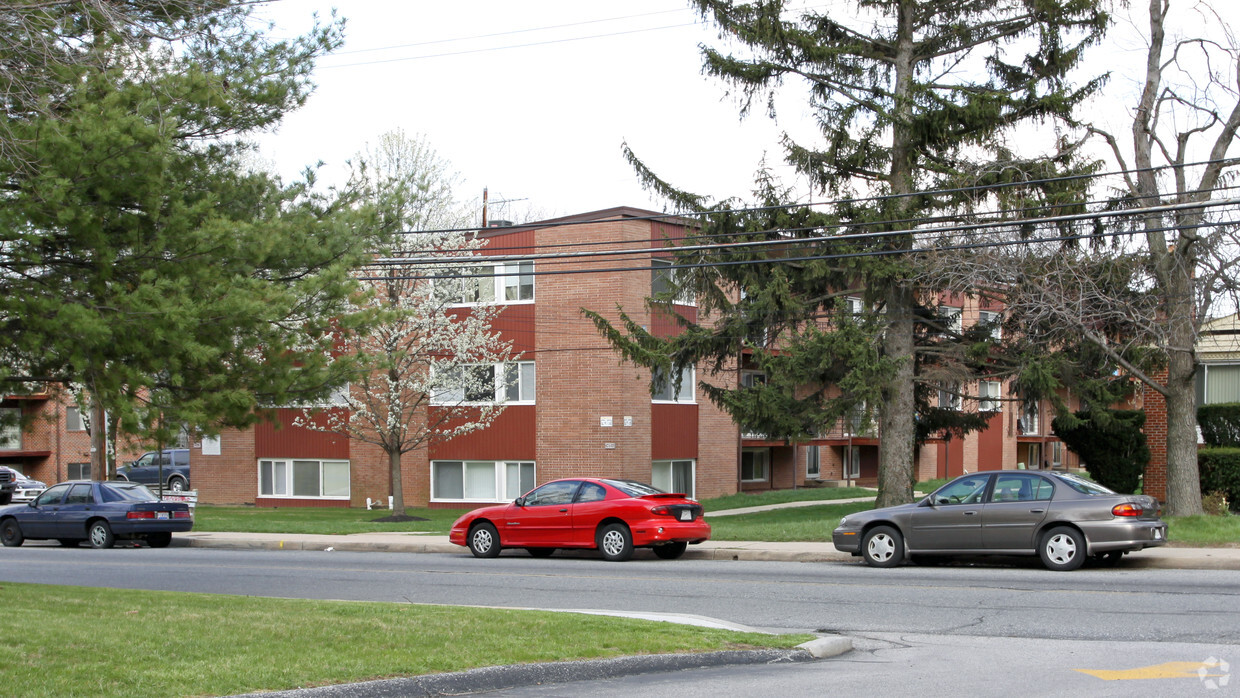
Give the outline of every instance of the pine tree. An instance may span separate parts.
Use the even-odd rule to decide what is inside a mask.
[[[3,117],[7,142],[0,161],[6,196],[0,219],[0,349],[5,359],[0,377],[13,387],[31,379],[85,390],[94,405],[131,430],[167,444],[184,423],[205,431],[254,423],[265,408],[319,398],[347,379],[349,366],[327,361],[337,333],[353,328],[346,302],[357,286],[349,273],[374,244],[355,224],[346,201],[313,193],[306,182],[289,185],[244,167],[245,137],[272,126],[305,101],[313,85],[307,80],[315,58],[340,43],[338,25],[320,26],[303,38],[276,42],[254,28],[250,2],[187,2],[168,5],[191,13],[164,21],[156,14],[151,27],[184,30],[165,41],[157,30],[130,31],[100,22],[90,9],[68,10],[56,21],[34,24],[48,43],[63,39],[75,48],[74,60],[57,61]],[[103,477],[102,462],[91,471]]]
[[[714,204],[662,181],[631,152],[627,153],[642,179],[682,211],[713,208],[687,246],[709,241],[763,241],[786,244],[740,254],[677,253],[678,263],[688,266],[711,326],[690,324],[679,338],[660,342],[631,325],[623,332],[599,323],[628,359],[649,365],[710,360],[720,369],[748,354],[769,375],[766,386],[739,389],[723,384],[702,387],[739,421],[790,437],[803,436],[862,405],[876,411],[881,437],[878,504],[911,501],[918,412],[930,414],[931,394],[952,375],[964,373],[971,361],[940,362],[944,326],[936,320],[935,293],[916,284],[913,231],[919,221],[966,211],[988,186],[1018,175],[1024,166],[1002,153],[1002,136],[1025,124],[1069,117],[1073,106],[1097,88],[1098,80],[1070,90],[1063,77],[1081,61],[1083,49],[1100,38],[1107,18],[1095,0],[867,0],[826,10],[808,9],[793,17],[782,1],[736,3],[724,0],[694,0],[694,5],[731,41],[746,49],[740,56],[704,46],[704,72],[734,87],[744,114],[761,99],[774,116],[776,90],[787,81],[804,85],[823,140],[816,146],[783,137],[784,157],[817,191],[848,199],[829,214],[775,207],[789,203],[788,195],[766,177],[759,181],[756,209],[736,210],[734,201]],[[778,339],[778,352],[745,341],[759,329]],[[843,301],[848,297],[861,298],[864,312],[855,318]],[[967,421],[948,425],[957,431],[978,427]],[[968,195],[949,193],[969,186]]]

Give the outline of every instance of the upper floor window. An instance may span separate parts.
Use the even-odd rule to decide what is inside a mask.
[[[534,362],[506,362],[494,364],[473,364],[455,367],[444,371],[436,382],[441,387],[432,397],[432,403],[449,405],[464,403],[535,403],[536,372]]]
[[[944,306],[940,306],[937,313],[939,320],[944,332],[959,334],[962,329],[962,309],[958,307]]]
[[[990,328],[990,337],[997,340],[1002,338],[1001,331],[1002,317],[1001,313],[992,311],[979,311],[978,325]]]
[[[80,408],[76,406],[67,406],[65,409],[65,425],[66,431],[85,431],[85,427]]]
[[[653,401],[662,402],[694,403],[695,391],[695,375],[693,365],[688,365],[681,370],[679,385],[677,386],[674,380],[670,380],[661,369],[654,369],[652,379],[654,390],[652,397]]]
[[[963,408],[963,401],[959,391],[959,387],[955,384],[948,384],[940,387],[938,394],[938,408],[959,411]]]
[[[462,278],[451,280],[453,285],[451,299],[453,303],[465,305],[480,305],[484,304],[529,302],[534,300],[534,262],[517,262],[500,264],[480,264],[462,268],[460,272]]]
[[[687,282],[686,270],[676,268],[671,260],[659,259],[651,259],[652,273],[651,296],[655,297],[671,291],[678,284],[683,284]],[[684,305],[694,305],[696,301],[692,287],[681,287],[673,302]]]
[[[998,381],[979,381],[979,411],[986,412],[997,412],[1001,411],[1001,383]]]

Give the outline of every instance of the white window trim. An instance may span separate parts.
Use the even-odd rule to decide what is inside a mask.
[[[489,279],[493,286],[493,300],[465,302],[454,300],[447,305],[451,307],[468,307],[502,305],[514,305],[533,304],[536,299],[536,282],[532,283],[531,290],[531,299],[505,300],[506,283],[508,279],[518,279],[518,289],[520,284],[519,262],[491,262],[481,261],[462,266],[470,269],[469,273],[477,276],[464,276],[458,281],[476,281],[480,284],[486,283]],[[515,267],[519,270],[517,274],[506,273],[509,267]],[[531,266],[530,275],[534,273],[533,262],[528,262]],[[484,275],[489,268],[491,276]]]
[[[331,458],[302,458],[274,457],[256,459],[257,487],[257,498],[271,499],[302,500],[306,499],[332,501],[347,501],[351,500],[353,470],[351,461],[347,459]],[[349,472],[349,493],[342,495],[301,495],[293,494],[293,465],[295,461],[310,461],[319,463],[319,470],[320,492],[323,485],[323,464],[328,463],[343,463],[347,465]],[[262,494],[262,462],[282,462],[286,464],[285,484],[287,488],[287,494]]]
[[[979,382],[978,410],[984,412],[1002,412],[1002,384],[998,381],[988,381],[984,380]]]
[[[953,306],[940,306],[938,310],[938,318],[940,322],[944,324],[946,330],[959,334],[962,330],[962,308]]]
[[[670,400],[658,398],[652,396],[652,403],[659,404],[696,404],[696,366],[690,365],[685,367],[687,370],[687,375],[683,375],[680,388],[682,392],[688,389],[689,393],[687,399],[683,399],[679,396]],[[652,382],[655,377],[655,372],[652,371]],[[669,388],[672,387],[669,380]]]
[[[695,499],[696,481],[696,459],[680,458],[682,459],[664,459],[652,461],[651,480],[653,485],[654,478],[653,471],[655,466],[666,464],[670,467],[674,467],[674,463],[688,462],[690,469],[690,484],[689,491],[684,493],[689,499]],[[667,491],[674,491],[674,486]]]
[[[653,258],[651,261],[652,273],[659,268],[666,268],[670,273],[671,279],[674,283],[679,281],[678,277],[684,273],[684,270],[676,267],[674,261],[660,258]],[[681,289],[680,294],[673,301],[674,304],[683,306],[696,307],[696,298],[693,294],[692,289]]]
[[[492,400],[473,401],[469,400],[450,400],[440,397],[450,391],[431,392],[430,405],[441,406],[481,406],[497,404],[514,405],[535,405],[537,400],[537,374],[536,361],[509,361],[490,364],[493,372],[492,378],[494,391]],[[522,366],[528,365],[534,368],[533,383],[530,387],[533,398],[526,400],[507,400],[507,367],[511,365],[517,365],[517,378],[519,387],[522,373]],[[487,364],[458,364],[458,368],[478,366],[483,366]],[[457,389],[453,388],[451,393]]]
[[[769,448],[746,448],[742,450],[742,458],[744,453],[761,454],[764,456],[763,461],[763,476],[759,478],[746,479],[742,477],[741,483],[751,483],[766,482],[770,480],[771,474],[771,454]]]
[[[507,489],[507,465],[511,463],[526,464],[532,465],[534,469],[534,483],[537,488],[537,466],[536,461],[524,459],[511,459],[492,461],[485,459],[474,459],[462,458],[460,459],[439,459],[430,461],[429,465],[430,473],[430,502],[457,503],[496,503],[512,501],[505,496]],[[496,498],[442,498],[434,496],[436,491],[435,482],[436,464],[443,463],[490,463],[494,465],[495,488]]]
[[[978,324],[989,328],[991,338],[998,340],[1002,338],[1002,313],[995,311],[989,311],[981,310],[979,314]],[[986,316],[992,318],[988,321]]]

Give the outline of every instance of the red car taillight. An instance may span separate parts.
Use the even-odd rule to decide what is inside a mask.
[[[1130,503],[1118,504],[1112,508],[1112,513],[1114,516],[1125,517],[1139,517],[1145,512],[1140,506]]]

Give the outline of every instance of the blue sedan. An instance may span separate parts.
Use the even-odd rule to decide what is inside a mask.
[[[92,548],[110,548],[117,538],[144,540],[152,547],[168,547],[173,533],[191,531],[193,523],[192,514],[186,502],[162,502],[145,486],[135,483],[119,481],[72,481],[53,485],[29,503],[0,507],[0,542],[9,547],[19,546],[27,539],[53,539],[66,546],[74,546],[86,539]]]

